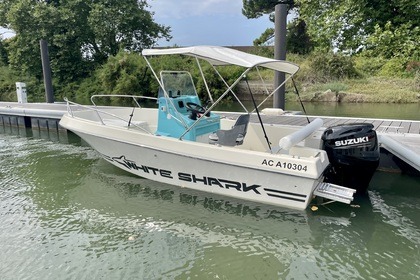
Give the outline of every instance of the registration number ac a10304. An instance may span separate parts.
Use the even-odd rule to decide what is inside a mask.
[[[307,172],[308,170],[308,169],[307,165],[306,165],[295,163],[284,161],[278,161],[265,159],[262,161],[262,165],[273,167],[275,167],[290,170],[300,171]]]

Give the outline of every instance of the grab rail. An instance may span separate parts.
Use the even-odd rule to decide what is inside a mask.
[[[74,117],[73,109],[71,108],[70,104],[73,105],[86,109],[95,111],[102,125],[106,125],[101,116],[100,113],[106,115],[107,115],[120,120],[129,124],[129,121],[126,120],[114,114],[98,109],[96,105],[94,105],[95,107],[80,104],[70,101],[66,98],[64,98],[64,100],[67,104],[67,111],[71,117],[75,118]],[[149,134],[153,134],[153,133],[140,126],[139,126],[134,123],[130,123],[130,125],[132,125],[141,130]],[[109,95],[107,96],[111,96],[113,95]]]

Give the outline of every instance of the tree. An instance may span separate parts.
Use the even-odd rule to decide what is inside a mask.
[[[293,2],[295,1],[279,0],[243,0],[243,4],[242,13],[248,18],[256,18],[260,17],[265,14],[272,14],[274,11],[276,5],[282,3],[289,4],[289,9],[293,9]]]
[[[399,27],[395,27],[388,21],[383,28],[378,25],[380,24],[375,25],[374,32],[366,39],[366,53],[370,56],[375,57],[380,56],[387,59],[396,58],[420,60],[420,50],[419,46],[420,36],[420,26],[413,27],[410,23],[401,24]]]
[[[113,1],[102,0],[92,4],[90,14],[87,21],[89,26],[93,33],[94,37],[90,38],[91,40],[87,45],[89,51],[95,57],[107,57],[110,55],[116,55],[120,49],[139,52],[144,48],[151,47],[161,38],[170,38],[169,34],[170,28],[157,24],[153,20],[153,14],[145,9],[148,7],[146,1],[142,0],[135,0]]]
[[[287,31],[286,48],[289,52],[299,54],[306,54],[310,53],[313,49],[313,45],[311,40],[306,31],[306,23],[298,18],[296,18],[287,24]],[[274,28],[267,28],[265,32],[258,38],[253,41],[255,46],[272,45],[274,37]]]
[[[307,32],[306,22],[299,18],[295,18],[295,19],[288,23],[287,30],[288,28],[287,37],[287,50],[292,53],[301,54],[306,54],[310,53],[313,49],[313,44],[311,39]]]
[[[39,39],[45,39],[48,43],[53,75],[60,82],[67,82],[83,77],[90,72],[97,66],[103,64],[110,55],[116,55],[120,49],[131,51],[139,51],[144,48],[153,46],[161,38],[170,39],[170,29],[153,21],[153,13],[147,10],[147,4],[145,0],[121,0],[117,1],[99,0],[86,1],[82,0],[69,0],[65,1],[53,0],[2,0],[0,4],[0,24],[15,31],[16,35],[10,42],[8,49],[10,64],[16,68],[30,73],[38,78],[42,77],[39,46]]]
[[[312,50],[312,43],[306,31],[306,24],[301,18],[296,18],[287,24],[287,50],[294,53],[305,54]],[[272,0],[268,1],[264,0],[243,0],[243,6],[242,13],[248,18],[256,18],[261,16],[264,14],[270,14],[270,20],[274,22],[274,10],[276,5],[280,3],[288,4],[289,11],[296,8],[294,1],[286,1]],[[261,35],[260,37],[254,40],[254,45],[263,45],[272,44],[274,36],[274,28],[267,28]]]
[[[308,32],[319,49],[333,49],[353,53],[364,50],[367,38],[380,28],[384,29],[388,21],[395,30],[404,24],[408,24],[414,28],[420,24],[420,7],[417,0],[316,0],[296,0],[296,3],[299,7],[299,15],[308,24]]]
[[[375,48],[380,45],[385,57],[394,56],[399,56],[400,48],[396,46],[390,50],[386,50],[386,44],[378,44],[387,41],[393,33],[394,42],[408,40],[403,48],[404,53],[414,53],[411,42],[419,42],[418,28],[420,24],[420,6],[416,0],[296,0],[290,4],[289,9],[293,8],[298,17],[295,27],[306,25],[307,33],[314,47],[322,51],[339,51],[351,54]],[[279,1],[251,0],[243,0],[243,6],[242,13],[249,18],[254,18],[266,14],[272,14],[275,6]],[[270,29],[264,35],[255,41],[260,44],[265,38],[270,38]],[[378,55],[378,51],[368,52]],[[287,30],[291,31],[292,25]],[[296,43],[301,41],[297,39]]]

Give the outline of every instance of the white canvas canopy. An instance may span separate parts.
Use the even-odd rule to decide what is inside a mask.
[[[299,66],[289,62],[280,60],[271,59],[247,53],[230,48],[215,46],[195,46],[191,47],[156,49],[146,49],[142,51],[142,56],[171,55],[178,54],[194,56],[205,60],[215,66],[230,65],[234,65],[251,68],[259,66],[286,73],[293,75],[299,70]]]

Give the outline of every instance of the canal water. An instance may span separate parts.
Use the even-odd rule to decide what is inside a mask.
[[[420,102],[416,103],[403,104],[393,103],[346,103],[324,102],[305,102],[304,106],[308,115],[325,116],[355,117],[368,118],[380,118],[404,120],[420,120]],[[228,104],[223,104],[217,109],[229,111],[243,111],[242,107],[236,102],[232,102]],[[298,102],[286,102],[285,106],[287,111],[303,111],[301,104]],[[244,102],[245,107],[249,110],[252,110],[253,106],[252,102]],[[262,108],[270,106],[273,103],[268,101],[262,105]]]
[[[101,159],[98,154],[74,136],[35,134],[31,132],[0,127],[0,279],[420,279],[420,178],[377,172],[372,181],[368,195],[357,198],[352,206],[335,203],[319,207],[318,211],[297,211],[236,200],[184,189],[139,178],[120,170]]]

